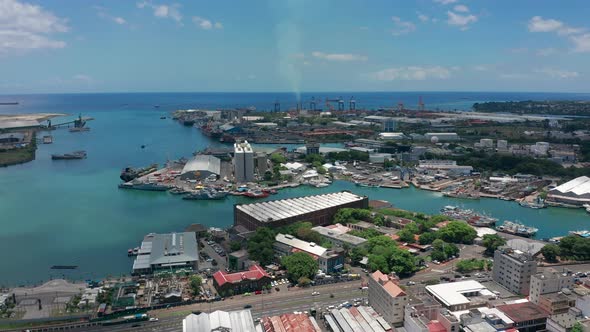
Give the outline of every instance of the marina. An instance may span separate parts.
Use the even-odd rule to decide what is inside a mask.
[[[181,231],[190,223],[197,222],[210,226],[223,228],[232,224],[233,216],[231,207],[236,204],[349,190],[360,195],[366,195],[371,199],[388,201],[398,208],[430,214],[439,214],[442,207],[450,205],[491,215],[499,220],[518,220],[526,225],[539,228],[535,238],[549,238],[567,235],[569,231],[588,230],[588,215],[584,209],[569,209],[550,207],[543,209],[523,208],[514,202],[497,199],[461,200],[443,196],[440,192],[418,189],[413,186],[400,190],[356,186],[353,182],[336,180],[327,187],[281,184],[276,187],[284,187],[275,195],[256,199],[228,194],[224,200],[207,200],[187,201],[166,191],[118,190],[122,168],[126,166],[142,167],[192,155],[195,150],[221,150],[229,147],[211,139],[193,127],[185,127],[170,119],[159,120],[162,110],[169,112],[179,108],[188,108],[201,98],[213,98],[207,95],[161,94],[135,95],[116,94],[107,96],[84,96],[82,104],[87,105],[82,109],[72,102],[70,96],[46,96],[38,111],[77,114],[81,112],[94,118],[92,130],[71,140],[72,134],[67,131],[50,131],[55,143],[38,145],[35,160],[29,163],[0,170],[0,210],[3,214],[3,232],[0,236],[0,250],[11,253],[11,258],[4,263],[2,282],[9,285],[38,283],[56,276],[82,280],[99,278],[109,274],[118,275],[129,272],[129,259],[121,253],[136,246],[137,239],[151,232]],[[88,158],[74,163],[51,162],[51,155],[78,150],[88,151]],[[264,100],[275,100],[275,95],[236,96],[229,94],[226,100],[264,107]],[[79,267],[74,270],[51,270],[49,262],[64,261]],[[384,103],[390,97],[377,95],[364,97],[375,104]],[[35,208],[22,209],[22,201],[35,198]],[[459,101],[451,107],[461,108],[461,103],[472,105],[472,101]],[[212,105],[224,105],[228,101],[207,102]],[[162,105],[155,115],[153,110],[155,104]],[[433,95],[429,99],[441,101],[441,96]],[[400,98],[416,98],[410,93]],[[301,145],[286,145],[289,150]],[[31,262],[25,266],[19,263],[25,260]],[[16,220],[27,220],[27,222],[8,222]],[[24,247],[22,243],[36,243]],[[493,99],[488,95],[480,98]],[[56,201],[50,197],[61,197]],[[157,133],[157,138],[149,133]]]

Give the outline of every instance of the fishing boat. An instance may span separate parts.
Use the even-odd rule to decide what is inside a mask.
[[[181,188],[176,187],[169,190],[169,193],[173,195],[183,195],[188,193],[190,192],[186,190]]]
[[[527,226],[523,224],[515,222],[509,221],[504,221],[503,225],[497,227],[497,230],[506,233],[519,236],[528,237],[532,237],[537,233],[538,229],[533,227]]]
[[[440,210],[441,214],[454,219],[466,221],[468,223],[474,226],[481,227],[487,227],[495,225],[498,219],[478,213],[472,210],[466,209],[461,209],[455,206],[445,206]]]
[[[259,190],[249,190],[245,192],[242,195],[250,198],[265,198],[269,196],[270,194],[267,192],[266,192]]]
[[[519,203],[520,206],[534,209],[538,209],[545,208],[546,206],[544,202],[544,200],[539,197],[537,197],[533,202],[529,202],[523,199]]]
[[[51,156],[52,160],[69,160],[80,159],[84,159],[88,156],[87,155],[86,151],[74,151],[76,152],[61,154],[52,154]]]

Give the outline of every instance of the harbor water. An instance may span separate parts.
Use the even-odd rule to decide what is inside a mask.
[[[130,274],[132,261],[126,254],[127,248],[137,247],[146,233],[180,231],[192,223],[202,223],[209,226],[226,227],[233,223],[233,204],[253,201],[243,197],[233,197],[219,201],[187,201],[164,192],[147,192],[118,189],[120,170],[126,166],[142,166],[190,156],[194,151],[221,144],[204,136],[195,128],[185,127],[169,118],[169,112],[176,109],[234,107],[256,105],[272,107],[272,103],[280,96],[269,94],[105,94],[89,95],[14,96],[21,103],[17,106],[1,106],[0,114],[47,112],[68,113],[69,117],[52,119],[55,124],[80,114],[96,118],[87,124],[92,130],[73,134],[66,129],[52,131],[54,144],[39,144],[35,161],[29,163],[0,169],[0,250],[3,260],[0,270],[0,285],[36,284],[50,278],[65,277],[81,280],[101,278],[110,275]],[[438,193],[418,190],[414,188],[400,190],[379,188],[361,188],[347,182],[337,181],[327,188],[298,187],[284,190],[266,199],[276,199],[344,190],[391,202],[396,207],[428,213],[437,213],[444,205],[455,205],[485,213],[502,220],[513,220],[539,228],[537,238],[566,235],[569,230],[590,229],[590,217],[583,209],[575,210],[556,208],[537,210],[524,208],[515,203],[492,199],[466,200],[447,198]],[[424,92],[425,101],[438,97],[440,107],[458,108],[467,104],[460,93],[439,93],[431,97]],[[51,154],[65,153],[84,149],[88,155],[86,159],[51,161]],[[515,100],[519,97],[479,93],[477,100]],[[76,270],[50,270],[52,265],[78,265]],[[375,94],[378,102],[392,98],[393,94]],[[355,94],[358,103],[369,102]],[[568,99],[562,93],[554,98]],[[526,95],[521,99],[536,99]],[[371,101],[376,108],[377,102]]]

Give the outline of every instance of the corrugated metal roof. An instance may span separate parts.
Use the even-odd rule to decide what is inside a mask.
[[[244,310],[241,310],[228,312],[224,311],[215,311],[209,314],[205,313],[202,313],[198,315],[192,314],[188,315],[183,321],[183,332],[209,332],[213,330],[227,329],[233,332],[255,332],[256,330],[249,308]]]
[[[34,120],[16,120],[14,121],[0,121],[0,129],[24,128],[27,127],[37,127],[41,124],[38,121]]]
[[[296,238],[292,236],[279,233],[276,235],[275,240],[280,243],[287,245],[305,252],[310,253],[316,256],[321,256],[326,253],[327,249],[317,244],[313,244]]]
[[[365,198],[349,192],[345,191],[341,192],[319,195],[309,196],[280,200],[241,205],[237,205],[236,208],[253,217],[262,222],[274,221],[292,217],[334,207],[363,200]]]
[[[202,171],[208,171],[215,174],[219,175],[221,172],[221,160],[218,158],[211,155],[197,155],[187,162],[183,168],[181,173],[184,174],[189,172]]]
[[[581,195],[590,193],[590,178],[586,176],[582,176],[567,182],[553,189],[552,191],[558,191],[562,193],[572,192],[577,195]]]

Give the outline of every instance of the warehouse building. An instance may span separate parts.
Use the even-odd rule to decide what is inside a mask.
[[[474,280],[467,280],[458,282],[433,285],[426,286],[426,291],[430,294],[445,307],[452,311],[467,310],[487,305],[489,298],[495,295],[480,283]]]
[[[217,178],[220,174],[221,170],[221,160],[218,158],[211,155],[197,155],[188,161],[183,168],[181,172],[181,179],[185,179],[202,180],[209,177],[213,175]]]
[[[200,332],[223,331],[250,332],[256,331],[255,324],[249,309],[242,310],[232,311],[227,312],[218,310],[210,313],[190,314],[183,321],[183,332]]]
[[[590,204],[590,178],[586,176],[582,176],[565,183],[549,191],[547,197],[547,203],[553,203],[580,207],[586,204]]]
[[[181,233],[159,234],[151,233],[145,236],[133,265],[133,274],[148,274],[160,269],[174,269],[185,268],[197,271],[197,264],[199,260],[198,247],[196,240],[196,234],[193,232],[185,232]]]
[[[368,197],[354,194],[348,191],[278,200],[247,204],[234,205],[234,226],[243,225],[246,229],[254,231],[259,227],[267,227],[274,228],[292,224],[299,221],[306,221],[311,222],[314,226],[331,224],[333,217],[340,208],[368,208]]]
[[[339,247],[343,247],[345,245],[351,248],[359,247],[365,245],[367,242],[367,240],[363,238],[349,234],[345,231],[346,227],[333,227],[317,226],[312,228],[312,230],[318,232],[325,240],[329,242],[333,245]]]

